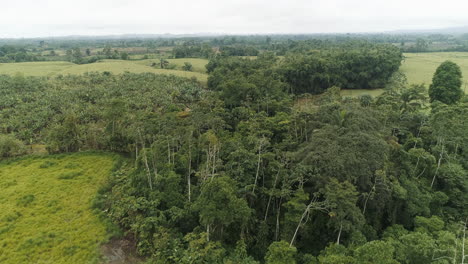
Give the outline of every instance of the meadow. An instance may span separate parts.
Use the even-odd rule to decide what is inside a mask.
[[[115,157],[109,154],[89,153],[82,153],[69,155],[56,155],[24,158],[14,161],[3,161],[0,166],[0,263],[8,264],[25,263],[100,263],[100,245],[108,239],[107,227],[91,209],[92,201],[96,195],[99,188],[105,184],[113,166]]]
[[[409,83],[425,83],[427,86],[431,84],[433,75],[439,65],[443,62],[447,60],[453,61],[459,65],[462,71],[464,79],[462,88],[464,88],[466,94],[468,91],[467,85],[468,83],[468,52],[435,52],[431,53],[405,53],[404,56],[405,58],[402,64],[401,69],[406,75]]]
[[[181,77],[191,78],[195,78],[201,82],[206,83],[208,77],[206,73],[204,73],[204,66],[207,62],[207,60],[199,59],[173,59],[168,62],[175,64],[175,69],[160,69],[150,66],[158,60],[143,60],[139,61],[119,60],[102,60],[95,63],[78,65],[73,63],[60,61],[44,62],[4,63],[0,64],[0,74],[13,75],[19,73],[28,76],[48,76],[74,74],[83,74],[87,72],[110,72],[114,74],[118,74],[126,72],[139,73],[149,72],[159,74],[173,75]],[[190,62],[193,66],[193,71],[184,71],[180,68],[185,62]]]
[[[462,89],[464,89],[465,93],[468,93],[468,52],[433,52],[431,53],[405,53],[401,68],[400,69],[406,76],[409,84],[425,84],[427,89],[432,82],[432,78],[438,66],[443,62],[447,60],[453,61],[459,65],[462,71],[463,77],[463,82]],[[353,90],[342,90],[341,95],[345,97],[356,97],[364,95],[370,95],[374,97],[378,96],[383,93],[383,89],[366,90],[362,89],[355,89]]]

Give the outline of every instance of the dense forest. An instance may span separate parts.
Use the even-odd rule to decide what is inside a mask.
[[[207,68],[209,76],[207,86],[192,79],[147,73],[114,75],[108,72],[49,77],[0,76],[0,156],[7,158],[29,153],[32,144],[44,144],[50,154],[94,150],[118,153],[122,156],[105,189],[101,190],[94,206],[136,242],[138,253],[149,263],[247,263],[351,264],[372,263],[389,264],[466,263],[468,246],[466,240],[468,192],[468,98],[463,94],[460,68],[452,62],[445,62],[436,71],[431,85],[409,84],[399,69],[402,59],[401,47],[375,37],[374,41],[349,39],[345,36],[310,39],[260,36],[256,37],[202,38],[186,45],[184,40],[141,40],[140,45],[173,45],[172,57],[209,57]],[[381,96],[341,97],[340,89],[370,89],[383,87],[385,92]],[[114,52],[109,43],[98,41],[99,56],[122,58],[122,51]],[[33,53],[26,48],[6,49],[2,46],[0,56],[9,61],[18,61],[10,54]],[[72,58],[83,60],[87,57],[65,42]]]

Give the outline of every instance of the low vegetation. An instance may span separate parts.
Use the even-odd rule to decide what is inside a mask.
[[[101,259],[99,246],[109,238],[110,232],[106,229],[106,225],[92,209],[92,201],[96,197],[98,190],[106,184],[116,159],[112,154],[82,153],[80,154],[22,158],[15,160],[0,162],[0,169],[0,262],[5,264],[28,263],[99,263]]]

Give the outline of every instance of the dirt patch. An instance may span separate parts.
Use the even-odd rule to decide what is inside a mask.
[[[101,246],[101,253],[103,257],[102,264],[135,264],[143,262],[143,258],[139,257],[136,252],[136,245],[135,241],[130,237],[132,236],[128,236],[123,238],[116,238],[112,239],[107,243]]]

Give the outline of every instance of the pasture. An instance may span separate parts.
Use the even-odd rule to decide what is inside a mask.
[[[465,93],[468,93],[468,52],[435,52],[431,53],[404,53],[405,58],[400,69],[406,75],[409,84],[418,84],[422,83],[426,84],[427,89],[432,82],[432,78],[438,66],[443,62],[447,60],[453,61],[459,65],[462,71],[463,77],[462,89],[464,89]],[[358,97],[366,94],[375,97],[383,93],[382,89],[367,90],[361,89],[355,89],[353,90],[342,90],[341,95],[345,97]]]
[[[443,62],[447,60],[453,61],[459,65],[462,71],[464,79],[462,88],[464,88],[466,93],[468,92],[468,88],[466,87],[468,84],[468,52],[435,52],[433,53],[404,53],[405,59],[402,64],[401,69],[406,75],[409,83],[425,83],[427,87],[432,83],[432,78],[434,73],[439,65]]]
[[[25,263],[100,263],[100,245],[107,240],[108,236],[105,225],[91,209],[92,201],[96,195],[99,188],[105,184],[113,166],[115,158],[111,154],[81,153],[80,154],[30,157],[11,162],[3,161],[0,166],[0,263],[8,264]]]
[[[49,62],[32,62],[10,63],[0,63],[0,74],[13,75],[19,73],[29,76],[51,76],[60,73],[64,71],[77,65],[70,62],[58,61],[51,61]]]
[[[114,74],[118,74],[126,72],[140,73],[149,72],[159,74],[175,75],[180,77],[195,78],[201,82],[206,83],[208,77],[206,73],[202,73],[202,68],[208,60],[198,59],[175,59],[169,62],[174,63],[177,67],[174,69],[159,69],[151,66],[153,60],[132,61],[126,60],[102,60],[95,63],[78,65],[73,63],[60,61],[46,62],[5,63],[0,64],[0,74],[13,75],[19,73],[28,76],[49,76],[73,74],[83,74],[87,72],[110,72]],[[185,63],[183,62],[191,62],[194,68],[193,72],[184,71],[179,68]]]

